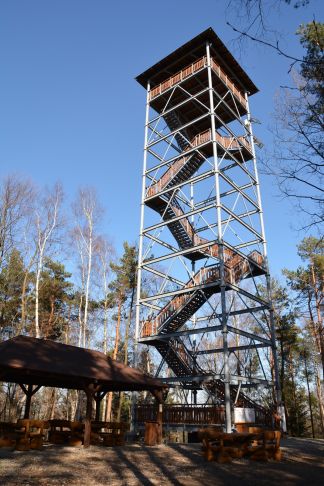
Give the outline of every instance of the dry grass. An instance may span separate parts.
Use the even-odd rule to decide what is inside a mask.
[[[14,486],[54,486],[76,485],[95,486],[99,485],[120,486],[151,485],[197,486],[206,485],[268,485],[272,484],[293,485],[324,485],[324,441],[303,439],[287,439],[283,443],[284,458],[282,462],[255,463],[244,459],[236,460],[231,464],[220,465],[216,463],[208,463],[202,457],[200,444],[170,444],[166,446],[148,447],[137,444],[113,448],[93,447],[89,449],[52,446],[45,446],[42,451],[15,452],[0,448],[0,484]]]

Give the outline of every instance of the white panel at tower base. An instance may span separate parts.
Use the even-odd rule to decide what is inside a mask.
[[[281,428],[283,432],[287,432],[286,418],[284,406],[280,406],[279,405],[278,410],[281,420]]]
[[[234,408],[234,422],[235,424],[240,423],[255,423],[255,410],[251,408],[244,408],[236,407],[238,408]]]

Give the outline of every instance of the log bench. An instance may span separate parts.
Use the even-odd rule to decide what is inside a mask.
[[[281,431],[276,430],[271,432],[270,430],[262,432],[262,437],[260,441],[256,444],[251,445],[248,451],[250,459],[258,461],[267,461],[268,459],[272,459],[280,461],[282,457],[282,455],[280,447]]]
[[[17,421],[15,432],[16,436],[16,440],[15,449],[20,451],[24,451],[32,449],[41,449],[43,445],[45,434],[47,433],[44,431],[50,427],[48,421],[27,419],[22,419]]]

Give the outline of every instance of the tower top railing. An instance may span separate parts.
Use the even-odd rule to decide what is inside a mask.
[[[203,69],[207,66],[207,57],[203,55],[203,57],[183,69],[151,89],[150,92],[150,100],[152,100],[163,93],[181,82],[185,79]],[[247,111],[247,104],[243,94],[241,92],[229,78],[217,62],[211,57],[211,68],[215,73],[224,83],[230,90],[244,108]]]

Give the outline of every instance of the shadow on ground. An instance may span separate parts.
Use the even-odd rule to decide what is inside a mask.
[[[0,448],[0,484],[14,486],[23,485],[27,486],[84,485],[90,486],[105,485],[113,486],[158,485],[190,486],[213,485],[272,485],[278,483],[286,485],[298,485],[311,484],[312,486],[324,484],[324,441],[292,438],[283,442],[284,460],[279,463],[272,461],[265,463],[254,462],[244,459],[236,460],[229,464],[220,465],[214,462],[206,462],[202,456],[200,444],[170,444],[165,446],[149,447],[138,444],[112,448],[94,447],[89,449],[54,446],[46,446],[40,451],[18,452]]]

